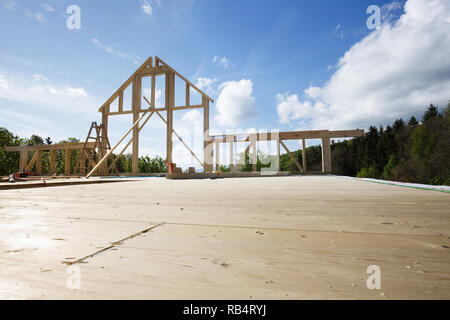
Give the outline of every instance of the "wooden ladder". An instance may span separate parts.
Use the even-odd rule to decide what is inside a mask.
[[[106,154],[111,148],[107,135],[102,124],[98,125],[96,121],[92,122],[92,123],[87,135],[86,139],[81,150],[80,157],[76,166],[74,169],[74,174],[76,174],[79,170],[82,175],[86,174],[86,169],[92,168],[96,166],[95,156],[97,151],[103,150],[102,154]],[[110,167],[107,167],[107,173],[113,168],[115,172],[118,176],[119,174],[116,164],[114,161]],[[94,146],[89,148],[88,144],[90,142],[94,142]],[[110,158],[114,157],[111,153]],[[94,136],[92,135],[94,131]]]

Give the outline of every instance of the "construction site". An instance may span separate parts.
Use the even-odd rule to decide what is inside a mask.
[[[420,185],[393,183],[332,175],[331,140],[364,136],[364,130],[356,128],[344,130],[318,130],[216,135],[210,135],[210,106],[215,101],[159,57],[150,57],[99,107],[100,120],[92,122],[86,137],[80,137],[82,142],[45,145],[6,146],[4,151],[20,153],[19,171],[0,181],[0,297],[4,299],[450,299],[450,187],[430,188]],[[151,118],[158,118],[166,127],[166,173],[143,177],[138,166],[140,133]],[[173,125],[174,111],[199,109],[203,115],[203,154],[196,154]],[[256,171],[258,143],[270,141],[276,145],[275,160],[267,171]],[[305,150],[306,140],[320,139],[322,167],[320,172],[309,170]],[[181,168],[173,157],[173,139],[180,141],[203,170],[192,167]],[[109,138],[109,118],[132,114],[132,123],[116,142]],[[238,145],[244,145],[244,155],[251,159],[252,172],[240,172],[234,157]],[[132,173],[124,177],[117,169],[116,163],[120,156],[131,151]],[[280,170],[280,154],[287,153],[297,169],[295,173]],[[291,140],[303,145],[301,164],[292,154],[285,142]],[[156,105],[156,82],[162,78],[165,84],[163,108]],[[64,174],[56,174],[55,163],[58,150],[65,150]],[[221,152],[227,148],[229,172],[221,171]],[[185,101],[182,106],[175,103],[175,90],[185,92]],[[70,165],[70,150],[80,150],[75,168]],[[49,156],[49,175],[41,174],[44,155]],[[201,95],[201,104],[191,104],[191,91]],[[126,88],[132,89],[131,106],[124,100]],[[143,88],[144,78],[150,79],[151,88]],[[183,86],[174,87],[176,78]],[[144,89],[149,89],[149,96],[143,95]]]

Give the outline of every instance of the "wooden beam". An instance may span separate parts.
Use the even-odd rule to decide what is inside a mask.
[[[203,127],[204,135],[204,171],[209,173],[213,171],[212,169],[213,165],[213,145],[210,138],[209,131],[209,101],[206,97],[202,96],[203,113],[203,119],[204,129]]]
[[[171,67],[165,62],[160,58],[156,56],[155,59],[158,63],[161,63],[167,67],[175,74],[180,78],[185,81],[185,83],[189,84],[190,86],[202,95],[202,97],[204,97],[210,101],[213,102],[215,101],[207,95],[207,94],[202,91],[196,86],[184,77]]]
[[[131,127],[114,146],[108,152],[97,164],[86,176],[86,178],[88,178],[94,174],[98,169],[98,168],[113,152],[119,145],[130,133],[130,132],[134,130],[134,129],[139,123],[146,115],[149,110],[148,108],[147,112],[144,113]]]
[[[71,158],[70,156],[71,154],[70,149],[66,149],[65,152],[65,169],[64,173],[65,175],[69,175],[70,173],[70,162]]]
[[[219,172],[220,170],[220,144],[218,143],[215,144],[216,152],[216,172]]]
[[[38,150],[36,151],[37,155],[36,166],[36,171],[38,175],[42,175],[42,156],[43,152],[42,150]]]
[[[330,138],[322,138],[322,171],[326,173],[330,173],[331,171],[331,155]]]
[[[50,152],[50,175],[54,175],[56,172],[56,149],[51,149]]]
[[[193,157],[197,160],[202,167],[204,166],[202,162],[200,160],[190,148],[176,131],[172,128],[172,131],[182,143],[190,152]],[[161,118],[163,122],[167,125],[167,121],[164,118],[159,112],[155,111],[160,118]],[[151,107],[151,104],[145,96],[144,95],[144,99]],[[148,120],[147,118],[146,122]],[[142,124],[145,125],[145,124],[146,123]]]
[[[306,146],[305,139],[302,139],[302,158],[303,168],[303,172],[306,173]]]
[[[167,73],[165,81],[165,105],[167,109],[166,134],[166,163],[169,167],[172,162],[172,155],[173,143],[172,139],[173,127],[173,118],[174,96],[174,73]]]
[[[190,106],[190,87],[188,83],[186,83],[185,96],[185,106]]]
[[[280,143],[287,152],[291,159],[299,169],[301,173],[302,172],[303,172],[302,168],[298,162],[295,158],[291,153],[287,147],[283,142],[284,141],[280,140]]]
[[[44,151],[53,150],[76,149],[80,149],[83,147],[84,143],[62,143],[60,144],[44,145],[22,146],[9,146],[5,147],[5,151],[9,152],[32,151],[40,150]],[[90,142],[86,145],[90,147],[88,148],[93,148],[94,146],[94,142]]]
[[[230,151],[229,160],[230,172],[233,172],[234,170],[234,142],[232,141],[229,142],[230,146]]]
[[[131,143],[132,143],[133,139],[130,139],[129,141],[116,157],[113,161],[109,167],[109,168],[113,168],[113,167],[120,157],[127,149]],[[139,127],[139,133],[141,130],[152,116],[154,113],[154,111],[152,111],[149,115]],[[147,100],[144,95],[144,98],[147,102]]]
[[[256,140],[253,144],[252,162],[253,167],[253,171],[256,172],[257,170],[257,149]]]
[[[153,75],[151,81],[151,105],[154,109],[156,105],[156,75]]]
[[[29,171],[33,168],[32,167],[36,161],[37,159],[37,151],[34,151],[34,153],[32,157],[26,166],[24,171]]]
[[[119,95],[118,111],[119,112],[123,112],[123,91],[121,91]]]
[[[138,121],[141,108],[141,76],[136,76],[132,84],[132,103],[133,119],[133,123],[136,123]],[[132,159],[132,174],[137,174],[139,171],[138,163],[139,153],[139,132],[137,126],[133,126],[133,136]]]
[[[279,140],[287,140],[310,139],[333,138],[337,138],[358,137],[364,135],[364,130],[357,129],[355,130],[341,130],[337,131],[321,130],[297,131],[284,132],[274,133],[260,133],[254,134],[256,137],[256,141],[260,141],[277,140],[279,135]],[[230,141],[230,139],[236,142],[242,141],[244,140],[238,138],[244,137],[248,137],[253,134],[228,134],[229,135],[223,135],[211,136],[212,141],[218,141],[224,143]]]
[[[189,106],[177,106],[170,109],[175,111],[178,110],[183,110],[199,108],[203,108],[205,106],[201,105],[193,105]],[[110,112],[106,115],[111,116],[122,115],[129,114],[133,114],[133,111],[131,110],[127,110],[129,111],[115,112]],[[154,111],[160,111],[158,112],[166,111],[169,109],[167,108],[164,107],[160,108],[155,108]],[[139,111],[142,112],[140,113],[145,112],[144,108]]]
[[[149,57],[129,78],[119,87],[111,97],[106,100],[104,104],[100,107],[98,111],[101,112],[105,105],[107,105],[113,102],[119,95],[122,92],[133,82],[136,76],[136,75],[140,74],[143,70],[147,69],[147,66],[152,66],[153,62],[153,58]]]
[[[281,171],[280,154],[281,154],[280,151],[280,140],[278,140],[280,139],[276,140],[277,150],[277,160],[278,162],[277,167],[277,171]]]

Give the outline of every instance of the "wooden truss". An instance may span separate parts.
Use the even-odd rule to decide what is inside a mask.
[[[85,145],[84,143],[63,143],[61,144],[44,145],[24,146],[9,146],[5,148],[5,151],[12,152],[20,152],[19,172],[23,172],[31,170],[34,164],[36,164],[36,171],[38,175],[42,175],[42,169],[43,151],[49,151],[50,174],[52,175],[56,174],[56,152],[59,150],[65,150],[65,166],[64,175],[70,175],[70,150],[81,150]],[[86,148],[94,148],[94,143],[88,142],[86,145]],[[33,153],[33,155],[28,163],[29,153]]]
[[[242,134],[231,134],[210,136],[211,142],[216,144],[216,171],[219,171],[220,161],[220,143],[229,143],[230,151],[230,158],[229,162],[230,168],[233,172],[234,166],[234,153],[233,151],[235,142],[240,142],[249,143],[244,152],[247,156],[252,148],[253,150],[252,159],[253,171],[256,171],[257,157],[257,141],[277,141],[278,172],[280,170],[279,166],[280,162],[280,145],[285,149],[293,162],[301,172],[306,173],[306,145],[305,141],[308,139],[321,139],[322,143],[322,172],[331,173],[331,154],[330,139],[335,138],[339,138],[358,137],[364,135],[364,130],[357,129],[355,130],[341,130],[335,131],[323,130],[301,131],[280,132],[268,133]],[[302,140],[302,160],[303,166],[297,161],[285,144],[282,140]]]
[[[258,141],[277,141],[277,149],[278,161],[280,154],[280,145],[284,148],[300,171],[306,172],[305,139],[322,139],[322,171],[331,173],[331,161],[330,138],[358,137],[364,134],[364,130],[347,130],[335,131],[321,130],[284,132],[264,134],[236,134],[216,136],[209,136],[209,104],[215,101],[158,57],[149,57],[105,102],[99,109],[102,116],[102,124],[97,127],[97,138],[95,142],[89,142],[87,138],[85,143],[77,143],[46,146],[37,146],[7,147],[6,151],[21,151],[20,170],[29,169],[36,163],[39,174],[42,155],[42,150],[50,150],[50,170],[53,175],[55,171],[55,150],[66,149],[66,159],[65,174],[69,174],[70,168],[70,149],[81,149],[81,156],[77,170],[84,171],[82,163],[87,161],[92,169],[86,176],[88,178],[94,174],[104,175],[115,168],[117,159],[132,145],[132,174],[138,174],[139,136],[140,131],[155,113],[166,125],[166,166],[171,169],[172,159],[172,136],[175,135],[207,172],[213,172],[214,144],[216,145],[216,170],[219,171],[220,143],[230,143],[230,168],[234,169],[233,152],[233,146],[235,142],[249,142],[245,152],[246,156],[253,147],[252,161],[254,170],[256,170],[256,150]],[[204,133],[203,140],[204,154],[202,160],[196,156],[173,127],[173,111],[189,109],[203,109],[203,125]],[[132,125],[117,143],[111,149],[108,139],[108,121],[110,116],[123,115],[133,115]],[[302,140],[303,148],[303,166],[295,159],[285,144],[283,140]],[[164,107],[156,107],[156,81],[157,77],[163,77],[165,82]],[[185,105],[175,106],[175,80],[178,76],[184,83],[183,88],[178,90],[185,90]],[[108,167],[107,160],[119,146],[131,133],[131,137]],[[151,77],[150,98],[143,97],[143,79]],[[192,105],[190,95],[191,89],[199,93],[201,97],[201,104]],[[127,105],[124,99],[124,91],[131,86],[131,105]],[[98,149],[98,163],[95,162],[87,150]],[[28,152],[36,152],[28,164]],[[117,110],[110,110],[113,103],[117,103]],[[149,105],[145,107],[140,106],[143,99]],[[165,119],[161,113],[166,112]]]
[[[204,168],[206,172],[212,172],[212,163],[213,155],[211,142],[209,138],[209,103],[215,101],[158,57],[149,57],[119,88],[99,109],[102,115],[102,124],[106,135],[108,131],[108,120],[109,116],[133,114],[133,122],[131,127],[112,149],[108,153],[104,155],[91,172],[86,176],[89,177],[98,170],[102,172],[106,171],[106,157],[110,155],[131,132],[132,137],[122,150],[118,155],[119,156],[132,144],[132,173],[137,175],[138,171],[139,139],[139,132],[155,112],[166,123],[166,164],[172,164],[172,135],[175,134],[196,159]],[[186,110],[188,109],[203,109],[204,149],[209,151],[204,152],[203,162],[199,159],[176,132],[173,127],[173,112],[179,110]],[[164,99],[165,103],[164,107],[156,108],[155,104],[156,96],[156,77],[165,77],[165,95]],[[175,80],[176,76],[184,82],[185,97],[185,104],[181,106],[175,106]],[[151,76],[150,100],[144,97],[149,106],[148,108],[142,108],[141,103],[143,96],[142,79]],[[191,105],[190,93],[191,88],[196,91],[201,95],[201,104],[197,105]],[[124,92],[130,85],[132,89],[131,107],[128,108],[124,103]],[[111,104],[116,101],[118,102],[118,111],[111,111]],[[160,112],[166,112],[166,119],[161,115]]]

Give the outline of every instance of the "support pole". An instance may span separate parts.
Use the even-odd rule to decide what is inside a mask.
[[[172,155],[173,143],[172,139],[173,125],[173,118],[174,96],[174,73],[167,73],[166,76],[165,89],[166,87],[165,94],[165,104],[166,108],[168,108],[167,112],[167,116],[166,145],[166,163],[169,167],[172,162]]]
[[[134,124],[138,121],[141,107],[141,77],[137,75],[134,80],[132,84],[132,100],[133,122]],[[137,126],[133,126],[133,136],[132,159],[132,174],[137,174],[139,171],[138,165],[139,151],[139,131]]]
[[[218,142],[215,143],[216,147],[216,172],[219,172],[220,170],[220,143]]]
[[[277,148],[277,156],[278,162],[277,167],[277,171],[280,171],[281,170],[280,155],[280,143],[279,136],[278,134],[278,139],[276,140]]]
[[[322,171],[325,173],[330,173],[331,171],[331,155],[330,138],[328,137],[324,137],[326,138],[322,138]]]
[[[303,168],[303,172],[306,173],[306,146],[305,139],[302,139],[302,158]]]
[[[98,155],[99,159],[103,158],[106,153],[107,147],[106,139],[107,135],[108,127],[108,114],[110,111],[110,106],[109,104],[104,106],[102,110],[102,125],[103,129],[102,131],[102,135],[100,138],[100,142],[98,152],[99,150]],[[99,168],[99,173],[102,175],[106,175],[106,163]],[[121,96],[123,97],[123,93]]]
[[[202,103],[204,111],[203,113],[204,119],[203,118],[204,126],[204,171],[207,172],[212,172],[213,162],[213,146],[211,142],[211,139],[209,135],[209,101],[207,97],[203,96],[202,97]]]
[[[65,152],[65,169],[64,173],[65,175],[69,175],[70,173],[70,153],[71,155],[70,149],[66,149]]]
[[[231,141],[229,142],[230,146],[230,155],[229,162],[230,172],[233,172],[234,170],[234,141]]]
[[[42,150],[38,150],[37,153],[36,167],[36,171],[38,175],[42,175],[42,156],[43,152]]]
[[[52,149],[50,151],[50,175],[54,175],[56,172],[56,150]]]
[[[116,144],[115,146],[111,148],[111,149],[95,166],[86,176],[86,178],[88,178],[94,174],[98,169],[101,164],[107,159],[120,144],[129,134],[130,132],[134,130],[134,128],[138,126],[139,122],[145,117],[150,110],[151,109],[147,109],[140,118],[136,120],[132,126]]]
[[[255,173],[257,170],[257,153],[256,140],[253,144],[253,152],[252,156],[253,170]]]

